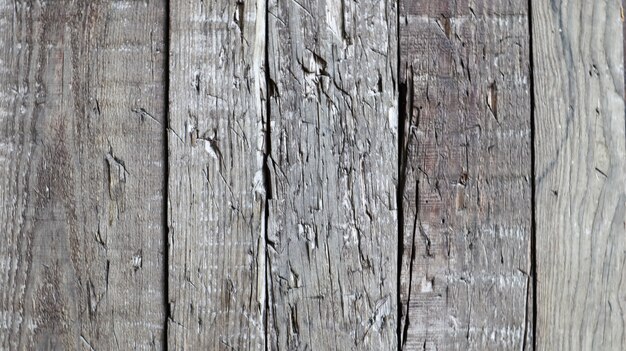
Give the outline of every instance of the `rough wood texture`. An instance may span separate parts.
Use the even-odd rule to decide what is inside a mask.
[[[397,321],[397,239],[396,196],[397,170],[397,103],[395,81],[397,56],[396,1],[282,1],[270,0],[268,21],[268,49],[271,137],[271,151],[267,163],[271,177],[268,223],[269,291],[268,343],[271,350],[395,350]]]
[[[531,198],[529,55],[528,14],[525,1],[447,1],[402,1],[400,12],[400,102],[407,105],[403,129],[401,177],[405,181],[401,189],[404,221],[404,238],[401,269],[402,343],[406,350],[474,350],[531,349],[531,288],[530,268]]]
[[[170,349],[227,350],[264,350],[265,262],[264,213],[265,209],[264,180],[262,168],[264,150],[263,117],[264,110],[263,89],[264,75],[262,71],[265,46],[265,10],[263,1],[250,2],[223,0],[215,1],[189,0],[170,2],[170,80],[168,144],[169,150],[168,218],[169,230],[169,293],[171,318],[168,324],[169,343]]]
[[[0,349],[14,350],[89,349],[159,349],[164,339],[163,262],[163,142],[162,121],[164,114],[163,91],[163,1],[1,1],[0,9]]]
[[[555,1],[548,2],[535,1],[532,14],[534,55],[536,163],[537,289],[537,348],[542,350],[626,350],[625,316],[626,294],[626,145],[622,29],[620,0],[587,1],[583,0]]]

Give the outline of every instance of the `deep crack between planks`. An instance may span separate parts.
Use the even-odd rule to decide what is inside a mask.
[[[170,128],[169,117],[170,105],[169,107],[170,87],[170,62],[169,58],[170,48],[170,0],[165,2],[163,31],[164,35],[164,97],[164,107],[165,117],[162,125],[164,170],[164,174],[162,214],[163,238],[163,266],[164,285],[163,302],[165,314],[164,317],[163,346],[163,350],[168,350],[168,325],[172,315],[169,297],[169,253],[170,249],[169,244],[169,182],[169,135],[168,131]]]
[[[527,333],[531,332],[532,336],[532,350],[537,350],[537,333],[537,269],[536,246],[536,180],[535,133],[535,100],[533,44],[532,17],[532,0],[528,0],[528,6],[527,10],[528,20],[529,46],[529,72],[530,94],[530,122],[531,180],[531,216],[530,251],[530,272],[532,287],[531,292],[527,293],[527,311],[525,319],[525,330],[523,344],[523,350],[527,350],[530,345],[526,345]],[[528,298],[532,299],[532,308],[530,312],[531,316],[528,315]],[[532,321],[532,326],[529,332],[528,327],[529,317]]]
[[[398,137],[397,148],[397,165],[398,183],[396,191],[397,231],[397,254],[396,301],[397,306],[396,327],[396,339],[398,351],[402,349],[402,312],[401,289],[401,283],[402,263],[404,248],[404,243],[403,239],[404,225],[403,200],[405,178],[404,169],[405,163],[403,159],[404,155],[404,138],[405,126],[404,128],[406,113],[405,109],[406,103],[406,85],[404,85],[404,94],[403,94],[401,82],[401,54],[400,31],[400,13],[401,1],[396,2],[396,43],[396,85],[398,88],[398,101],[398,114],[397,133]]]
[[[265,96],[265,119],[263,122],[264,142],[262,171],[263,175],[264,189],[263,230],[265,271],[261,273],[265,274],[264,285],[265,290],[264,297],[264,330],[265,334],[264,343],[264,347],[266,351],[270,350],[269,337],[269,327],[270,305],[269,301],[270,285],[270,277],[269,246],[274,244],[269,241],[268,236],[269,208],[269,201],[272,197],[272,190],[270,170],[268,163],[271,158],[271,127],[270,123],[271,115],[271,104],[270,99],[272,98],[271,89],[271,80],[269,64],[269,5],[267,0],[261,0],[265,2],[265,10],[264,17],[265,25],[264,42],[265,46],[264,51],[264,60],[263,65],[265,84],[264,92]]]

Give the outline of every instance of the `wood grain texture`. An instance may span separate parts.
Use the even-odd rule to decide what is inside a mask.
[[[264,317],[265,299],[265,239],[264,235],[265,199],[263,170],[264,150],[263,115],[265,111],[263,62],[265,51],[265,9],[263,1],[218,1],[186,0],[170,2],[170,81],[168,142],[169,152],[168,216],[169,232],[169,295],[171,315],[168,327],[170,349],[219,350],[259,350],[265,347]]]
[[[395,350],[397,321],[397,227],[396,204],[397,164],[397,94],[395,78],[397,58],[396,1],[284,1],[270,0],[268,20],[268,50],[271,139],[271,150],[267,163],[271,177],[268,222],[269,289],[268,344],[271,350]]]
[[[532,349],[532,294],[530,273],[531,195],[530,97],[528,12],[525,1],[402,1],[400,8],[400,102],[404,106],[401,177],[404,181],[401,189],[404,227],[400,290],[402,305],[402,343],[405,350],[509,350]]]
[[[622,21],[619,0],[586,1],[582,0],[563,1],[556,0],[549,2],[534,2],[532,15],[534,55],[536,162],[537,290],[537,347],[542,350],[626,350],[626,326],[624,309],[626,305],[626,138],[625,123]]]
[[[0,350],[97,349],[159,349],[164,341],[163,192],[164,187],[163,158],[163,58],[164,18],[162,1],[7,1],[0,3]]]

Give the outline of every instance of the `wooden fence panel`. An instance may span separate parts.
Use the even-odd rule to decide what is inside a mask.
[[[250,2],[222,0],[214,1],[191,0],[170,2],[170,78],[168,146],[169,150],[168,216],[169,232],[169,298],[170,302],[169,343],[170,349],[227,350],[264,350],[265,266],[265,240],[264,236],[265,198],[262,164],[264,152],[263,116],[264,110],[264,75],[262,71],[265,49],[265,10],[263,1]]]
[[[164,153],[162,128],[164,117],[163,53],[164,23],[163,1],[138,2],[122,1],[1,1],[0,6],[0,349],[141,349],[160,348],[164,340],[164,229],[163,225]]]
[[[397,1],[284,1],[270,0],[268,19],[268,49],[271,146],[267,164],[271,177],[271,192],[268,217],[269,293],[268,345],[270,349],[309,350],[395,350],[397,323],[397,227],[396,204],[397,162],[397,95],[395,78],[397,59]]]
[[[536,161],[535,176],[536,185],[537,267],[537,348],[542,350],[626,350],[624,307],[626,300],[626,145],[622,32],[623,10],[619,0],[597,1],[574,0],[570,1],[555,0],[551,2],[534,2],[532,15],[534,56]]]
[[[528,14],[526,1],[407,1],[400,2],[400,98],[403,134],[400,174],[404,224],[400,290],[402,306],[402,345],[406,350],[461,350],[532,349],[532,292],[530,239],[531,235],[531,129]]]
[[[99,349],[302,350],[626,350],[626,168],[626,117],[624,77],[624,0],[511,1],[503,0],[178,0],[46,0],[32,1],[0,0],[0,350]]]

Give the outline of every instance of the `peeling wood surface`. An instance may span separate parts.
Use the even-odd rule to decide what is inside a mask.
[[[264,350],[265,266],[265,241],[264,236],[265,192],[262,168],[264,151],[263,116],[265,105],[262,100],[264,76],[262,70],[265,51],[265,13],[263,1],[255,3],[221,0],[217,1],[175,1],[170,3],[170,76],[168,148],[169,154],[168,215],[169,235],[169,301],[168,344],[171,349],[240,350]]]
[[[561,1],[536,2],[533,6],[534,59],[536,147],[537,253],[537,347],[543,350],[625,350],[626,342],[624,306],[626,302],[626,147],[622,29],[620,1]]]
[[[403,183],[401,188],[404,224],[400,290],[402,306],[401,337],[404,350],[475,350],[532,349],[529,309],[532,290],[530,285],[531,179],[529,46],[528,13],[525,1],[402,1],[400,12],[400,102],[403,107],[402,163],[400,170]]]
[[[163,2],[93,1],[7,1],[0,2],[0,350],[97,349],[161,349],[164,339],[163,193],[164,183],[163,153],[164,79],[163,53],[164,23]]]
[[[303,2],[271,0],[268,10],[268,50],[271,140],[271,150],[267,164],[271,177],[267,235],[269,262],[268,271],[269,311],[268,328],[269,348],[279,350],[395,350],[397,321],[396,285],[397,281],[397,225],[395,196],[397,179],[397,105],[395,82],[397,56],[396,1],[311,1]]]

